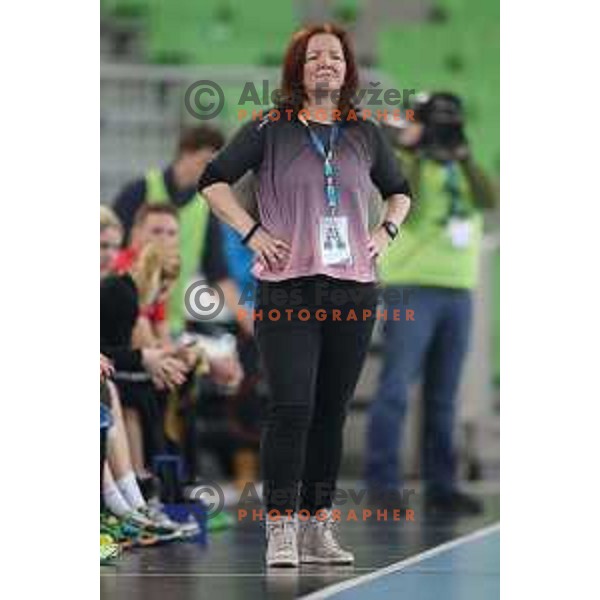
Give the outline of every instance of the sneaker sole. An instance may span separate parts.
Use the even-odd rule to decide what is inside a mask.
[[[287,560],[277,560],[267,561],[267,567],[274,567],[293,568],[299,566],[299,561]]]
[[[159,538],[155,536],[144,536],[133,540],[131,547],[148,547],[156,545],[160,542]]]
[[[341,565],[348,565],[354,563],[354,559],[331,559],[308,555],[303,555],[300,560],[301,563],[310,564],[318,564]]]

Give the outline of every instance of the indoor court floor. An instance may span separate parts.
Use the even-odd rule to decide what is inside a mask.
[[[499,552],[499,495],[489,491],[479,495],[486,508],[481,516],[451,520],[424,516],[421,512],[418,497],[411,505],[415,512],[414,521],[342,521],[339,526],[341,542],[355,553],[355,566],[349,567],[303,565],[298,569],[267,569],[264,564],[264,535],[262,524],[251,520],[238,522],[230,529],[210,534],[206,544],[183,542],[127,552],[114,566],[101,568],[101,600],[195,600],[210,599],[237,600],[246,599],[337,598],[343,600],[394,598],[417,598],[421,600],[493,600],[500,597]],[[360,516],[357,506],[340,506],[343,516],[353,507]]]

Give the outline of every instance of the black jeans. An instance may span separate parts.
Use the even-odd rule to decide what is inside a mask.
[[[374,323],[378,293],[375,284],[337,280],[323,276],[314,276],[274,283],[259,282],[255,307],[256,336],[270,393],[263,411],[261,442],[261,463],[266,509],[282,511],[304,509],[313,514],[319,509],[331,507],[342,453],[342,434],[348,403],[354,392],[367,351]]]

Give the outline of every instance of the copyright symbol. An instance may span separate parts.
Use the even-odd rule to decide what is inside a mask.
[[[211,481],[207,481],[200,486],[196,486],[190,493],[190,500],[203,503],[203,514],[209,519],[216,517],[223,509],[225,502],[223,491],[219,485]]]
[[[187,289],[185,293],[184,300],[185,306],[190,316],[195,319],[201,321],[209,321],[221,313],[225,303],[224,293],[218,285],[209,285],[207,281],[201,280],[192,283]]]
[[[191,116],[200,120],[209,120],[219,115],[223,108],[225,100],[224,94],[222,88],[216,83],[210,80],[199,80],[190,85],[186,91],[184,99],[185,106],[188,112]]]

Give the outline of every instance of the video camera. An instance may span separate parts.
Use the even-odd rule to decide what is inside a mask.
[[[441,148],[447,150],[451,150],[467,143],[463,128],[464,124],[464,115],[462,103],[459,97],[450,93],[440,92],[429,95],[423,95],[416,98],[414,104],[415,120],[423,125],[423,131],[420,146],[426,148]]]

